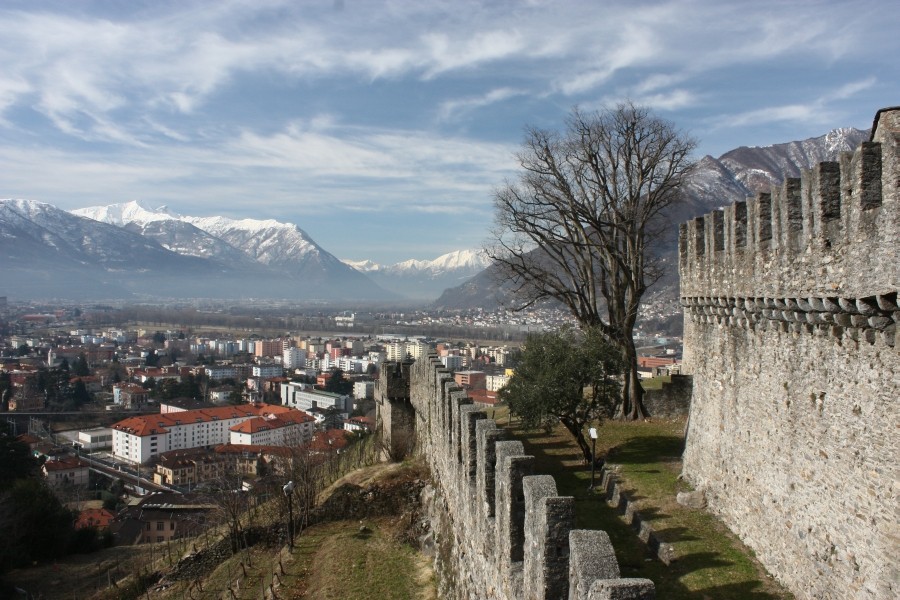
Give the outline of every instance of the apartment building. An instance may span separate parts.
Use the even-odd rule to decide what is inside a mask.
[[[274,415],[291,419],[296,417],[284,417],[300,411],[286,406],[255,403],[249,404],[130,417],[113,425],[113,454],[118,458],[134,463],[144,463],[164,452],[174,450],[231,443],[233,433],[239,437],[242,432],[232,430],[247,420]],[[298,429],[303,429],[302,418],[296,421]]]
[[[467,371],[457,371],[454,375],[454,379],[457,384],[465,389],[485,389],[486,385],[486,374],[481,371],[465,370]]]

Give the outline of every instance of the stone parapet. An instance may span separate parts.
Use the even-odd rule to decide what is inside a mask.
[[[526,454],[520,441],[506,440],[502,429],[468,399],[434,355],[417,361],[410,370],[410,402],[414,409],[418,449],[429,464],[440,503],[433,520],[437,527],[438,545],[445,544],[436,559],[441,597],[459,599],[535,600],[544,599],[597,600],[619,598],[655,598],[653,583],[642,579],[621,579],[612,546],[604,532],[574,530],[575,499],[559,496],[552,476],[534,474],[534,457]],[[594,556],[605,556],[602,569],[592,560]]]

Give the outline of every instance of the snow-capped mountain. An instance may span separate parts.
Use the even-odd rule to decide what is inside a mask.
[[[835,160],[841,152],[854,150],[860,143],[869,138],[869,132],[852,128],[839,128],[819,137],[762,147],[740,147],[723,154],[718,160],[734,175],[735,179],[753,193],[766,190],[772,185],[777,185],[789,177],[799,177],[802,169],[808,169],[822,161]]]
[[[372,284],[371,280],[344,264],[313,241],[307,233],[294,224],[272,220],[236,219],[221,216],[199,217],[179,215],[164,207],[153,209],[137,201],[121,204],[85,208],[71,211],[76,214],[136,231],[155,240],[165,247],[182,254],[227,261],[234,265],[264,267],[288,278],[301,279],[306,285],[308,294],[321,294],[328,298],[346,296],[351,300],[355,294],[364,294],[364,298],[382,299],[391,296]]]
[[[160,295],[167,289],[194,290],[213,274],[230,274],[235,272],[228,264],[178,254],[133,231],[74,215],[45,203],[16,199],[0,199],[0,283],[6,295],[21,298],[54,296],[68,298],[115,298],[155,292]]]
[[[367,275],[382,286],[394,290],[412,299],[432,299],[437,297],[447,288],[457,285],[488,267],[491,261],[479,250],[458,250],[440,256],[432,260],[420,260],[412,259],[389,265],[381,265],[370,260],[355,261],[345,260],[346,264]]]

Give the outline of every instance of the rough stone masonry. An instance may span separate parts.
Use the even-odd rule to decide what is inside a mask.
[[[680,243],[681,300],[685,313],[684,370],[694,378],[684,463],[684,476],[707,496],[709,507],[755,551],[762,564],[800,598],[900,598],[898,508],[900,353],[898,338],[900,271],[900,107],[877,113],[871,139],[836,162],[825,162],[780,187],[681,225]]]
[[[505,439],[504,432],[480,410],[454,382],[450,373],[433,354],[414,363],[385,364],[376,396],[377,418],[386,448],[395,448],[398,440],[404,445],[410,438],[410,425],[415,435],[416,449],[428,462],[434,484],[424,495],[429,510],[436,549],[435,566],[439,581],[439,597],[448,599],[535,600],[647,600],[655,598],[655,585],[647,579],[622,579],[611,543],[604,531],[575,530],[575,498],[559,496],[552,476],[533,474],[534,457],[525,454],[522,442]]]

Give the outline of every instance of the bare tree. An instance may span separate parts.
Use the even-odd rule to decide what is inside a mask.
[[[518,159],[523,171],[518,181],[507,185],[495,193],[495,243],[486,250],[504,283],[513,290],[517,309],[524,309],[549,298],[563,303],[582,326],[598,328],[622,352],[625,373],[620,416],[633,419],[646,416],[638,376],[633,331],[643,293],[663,274],[654,254],[654,244],[670,229],[663,212],[681,198],[681,189],[693,165],[691,155],[696,143],[668,122],[653,115],[649,109],[625,102],[611,109],[588,113],[573,109],[562,133],[530,127]]]
[[[216,508],[220,521],[228,525],[232,554],[240,552],[243,529],[242,519],[249,509],[249,502],[247,494],[242,490],[242,478],[232,463],[219,465],[220,469],[219,476],[209,483],[208,499]]]

